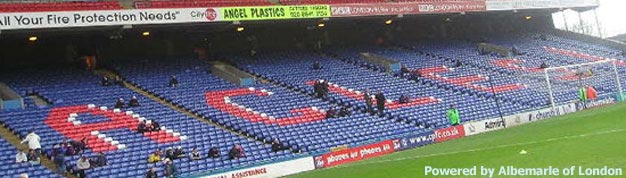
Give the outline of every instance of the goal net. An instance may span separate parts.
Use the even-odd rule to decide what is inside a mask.
[[[545,99],[550,106],[555,106],[580,100],[579,99],[579,89],[589,86],[593,87],[597,92],[597,96],[602,96],[609,95],[613,96],[622,92],[620,80],[616,66],[616,60],[610,59],[598,61],[564,66],[546,68],[536,72],[522,75],[518,79],[525,84],[527,89],[534,90],[538,99]]]

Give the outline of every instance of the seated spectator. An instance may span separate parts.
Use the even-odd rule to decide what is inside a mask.
[[[243,148],[238,144],[236,144],[230,149],[229,154],[229,158],[232,159],[237,159],[245,157],[245,152]]]
[[[57,172],[60,174],[64,175],[66,172],[65,157],[64,153],[60,153],[60,152],[52,156],[52,160],[53,162],[57,167]]]
[[[406,66],[407,65],[402,65],[400,70],[401,74],[401,77],[404,77],[411,72],[410,71]]]
[[[177,87],[179,85],[179,81],[177,80],[176,76],[172,76],[169,82],[170,87]]]
[[[78,170],[78,172],[77,172],[80,178],[85,178],[88,176],[85,174],[85,170],[91,168],[91,166],[86,156],[82,156],[76,163],[76,166]]]
[[[186,156],[185,154],[186,154],[181,146],[179,146],[175,149],[174,150],[173,154],[175,158],[180,159],[178,158],[182,158]]]
[[[153,131],[160,131],[161,130],[160,125],[157,121],[152,121]]]
[[[272,142],[272,151],[274,152],[278,152],[286,149],[280,142],[278,139],[274,139]]]
[[[59,145],[61,144],[54,144],[50,153],[50,156],[53,157],[57,155],[63,155],[65,154],[65,150],[63,150],[61,146]]]
[[[68,156],[76,155],[77,153],[77,152],[74,146],[68,145],[66,148],[66,153],[64,153]]]
[[[148,178],[158,178],[158,172],[157,174],[156,168],[152,167],[147,171],[147,172],[145,177]]]
[[[330,108],[326,113],[326,116],[327,120],[329,118],[336,118],[337,116],[337,112],[334,108]]]
[[[141,120],[143,121],[139,121],[141,122],[139,123],[137,131],[140,133],[148,132],[147,131],[146,121],[145,120]]]
[[[549,67],[549,65],[548,65],[544,62],[542,62],[541,66],[540,64],[540,69],[545,69]]]
[[[27,155],[28,161],[33,164],[38,164],[40,160],[37,153],[36,152],[36,151],[31,149],[31,151],[30,149]]]
[[[136,96],[132,96],[132,97],[129,102],[129,107],[138,107],[139,105],[138,98],[137,100]]]
[[[220,157],[220,153],[217,147],[212,147],[209,152],[208,156],[212,158],[218,158]]]
[[[148,159],[148,163],[156,163],[160,161],[161,159],[161,153],[160,149],[157,149],[157,150],[149,155]]]
[[[322,68],[320,62],[319,61],[315,61],[312,66],[312,67],[314,70],[318,70]]]
[[[192,160],[198,160],[202,159],[201,154],[198,150],[197,148],[193,148],[191,153],[190,154],[189,159]]]
[[[456,60],[455,67],[455,68],[462,67],[463,64],[462,63],[460,60]]]
[[[94,167],[99,167],[108,165],[108,162],[106,156],[103,152],[100,152],[95,158],[91,159],[90,160],[90,164]]]
[[[351,114],[350,110],[347,106],[343,106],[341,110],[339,112],[339,117],[343,117],[350,116]]]
[[[15,159],[16,161],[16,163],[23,163],[28,162],[28,158],[26,154],[23,150],[20,150],[17,154]]]
[[[29,178],[29,177],[27,173],[23,173],[19,175],[19,178]]]
[[[402,104],[408,103],[410,102],[410,98],[409,97],[405,95],[401,95],[399,99],[399,103]]]
[[[85,150],[88,144],[88,141],[86,137],[84,137],[81,140],[81,141],[76,142],[72,142],[77,154],[82,154],[84,150],[84,148]]]
[[[122,79],[118,76],[116,76],[114,82],[114,84],[121,86],[125,85],[124,84]]]
[[[177,159],[177,158],[174,153],[174,149],[173,149],[170,147],[166,149],[165,154],[165,158],[168,159],[173,160]]]
[[[124,100],[123,98],[119,98],[116,102],[114,106],[114,108],[119,109],[124,107],[125,103],[124,104]]]
[[[169,178],[176,178],[178,175],[178,170],[174,164],[173,165],[173,160],[169,160],[165,162],[165,166],[164,175]]]
[[[110,81],[109,80],[106,76],[102,78],[101,83],[102,86],[109,86],[110,85]]]

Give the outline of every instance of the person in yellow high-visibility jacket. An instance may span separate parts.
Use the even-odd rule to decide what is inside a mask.
[[[450,124],[453,126],[459,125],[460,123],[460,118],[459,111],[453,106],[455,105],[451,105],[449,109],[447,111],[447,116],[450,121]]]

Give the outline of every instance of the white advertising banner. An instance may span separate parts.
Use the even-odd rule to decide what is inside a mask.
[[[477,134],[505,128],[505,123],[503,119],[501,118],[493,118],[495,119],[490,119],[477,121],[463,124],[463,125],[465,129],[465,135],[468,136]]]
[[[486,0],[486,7],[488,11],[493,10],[503,10],[524,9],[528,9],[549,8],[564,8],[579,7],[583,7],[598,6],[598,0]]]
[[[517,114],[513,116],[509,116],[505,117],[505,121],[506,127],[511,127],[519,125],[526,123],[545,119],[566,114],[578,111],[575,103],[571,103],[564,105],[558,106],[554,108],[548,108],[529,112]]]
[[[161,24],[184,23],[219,21],[219,8],[182,8],[180,9],[146,9],[124,10],[110,10],[88,11],[73,11],[51,12],[36,12],[14,13],[0,13],[0,30],[25,29],[48,28],[76,27],[95,26],[127,25],[152,24]]]
[[[207,176],[202,176],[205,178],[240,178],[244,177],[249,178],[269,178],[280,177],[288,175],[311,170],[315,169],[314,163],[312,157],[306,157],[298,159],[276,163],[265,165],[244,169],[233,171]]]

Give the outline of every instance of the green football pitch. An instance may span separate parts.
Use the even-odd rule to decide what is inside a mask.
[[[353,177],[357,178],[368,177],[376,178],[431,177],[490,177],[481,175],[480,166],[495,168],[494,177],[626,177],[626,175],[616,176],[589,176],[589,172],[597,174],[604,167],[626,169],[626,103],[597,108],[527,124],[519,126],[427,146],[344,165],[301,173],[289,177],[331,178],[336,177]],[[513,166],[517,168],[547,168],[551,166],[560,170],[570,169],[575,171],[574,176],[563,176],[561,172],[560,176],[524,176],[498,175],[498,171],[503,166]],[[442,176],[426,175],[426,167],[435,168],[470,168],[477,166],[477,176]]]

